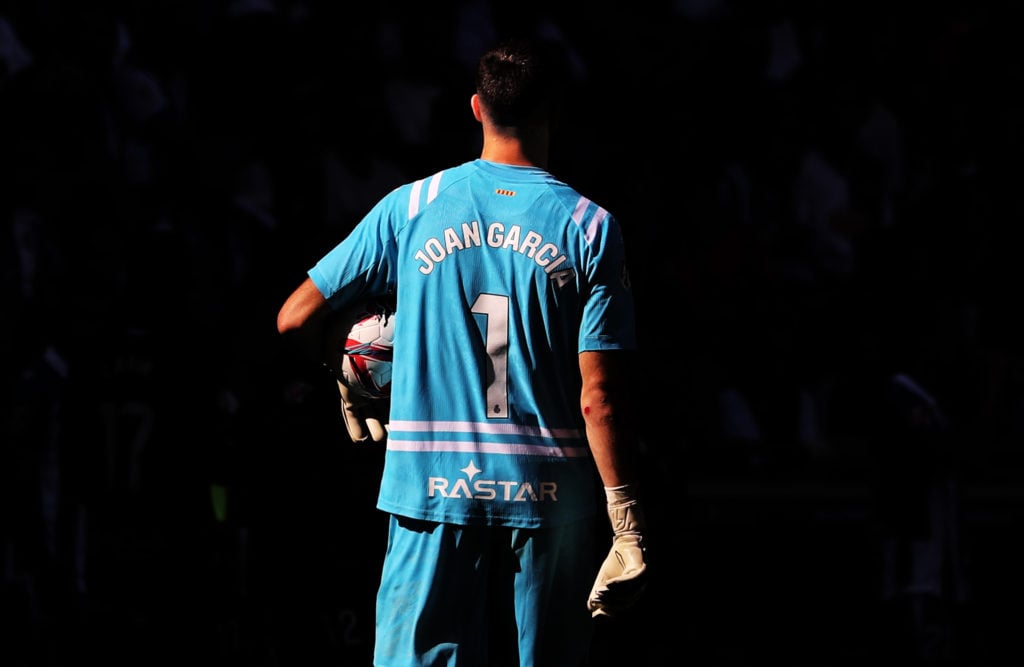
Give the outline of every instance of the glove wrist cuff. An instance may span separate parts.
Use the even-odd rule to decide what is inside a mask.
[[[645,518],[638,499],[636,486],[628,484],[616,487],[604,487],[608,504],[607,510],[613,533],[617,536],[626,535],[641,536],[646,528]]]
[[[607,502],[609,506],[616,506],[622,504],[626,504],[637,500],[637,484],[626,484],[613,487],[604,487]]]

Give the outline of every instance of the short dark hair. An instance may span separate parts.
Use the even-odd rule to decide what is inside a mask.
[[[557,112],[560,88],[560,74],[559,61],[553,45],[524,38],[508,38],[484,53],[479,59],[476,78],[476,91],[486,108],[493,123],[503,127],[520,127],[551,119]]]

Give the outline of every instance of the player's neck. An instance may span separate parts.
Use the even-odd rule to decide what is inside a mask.
[[[480,158],[498,163],[520,166],[528,166],[546,169],[548,162],[548,143],[546,137],[538,137],[529,139],[493,134],[485,135]]]

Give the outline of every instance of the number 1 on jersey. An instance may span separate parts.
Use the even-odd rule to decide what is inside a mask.
[[[472,312],[484,316],[486,324],[485,329],[485,347],[490,365],[486,383],[487,418],[503,418],[508,416],[507,378],[508,334],[508,297],[494,294],[480,294],[472,306]]]

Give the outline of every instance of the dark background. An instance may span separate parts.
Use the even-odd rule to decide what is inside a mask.
[[[0,468],[0,607],[4,665],[136,664],[369,665],[375,587],[386,535],[374,503],[382,451],[347,441],[331,380],[285,351],[273,326],[278,306],[314,263],[389,189],[478,155],[478,130],[469,109],[474,57],[500,33],[526,30],[564,45],[573,65],[572,99],[554,145],[551,170],[616,215],[626,236],[642,340],[634,394],[640,399],[653,584],[634,616],[600,624],[592,664],[1024,665],[1021,645],[1024,359],[1019,319],[1022,107],[1021,2],[967,2],[894,9],[896,3],[693,0],[564,7],[542,2],[346,3],[323,1],[0,2],[0,146],[2,437]]]

